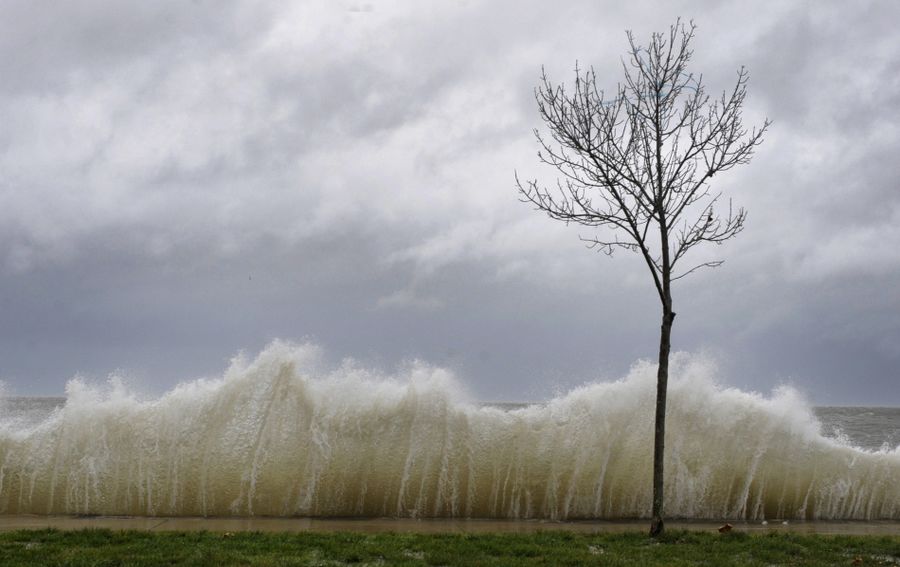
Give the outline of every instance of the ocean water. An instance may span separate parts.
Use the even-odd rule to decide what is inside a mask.
[[[316,346],[274,343],[252,361],[237,359],[221,379],[188,382],[156,399],[142,400],[116,380],[99,386],[71,380],[65,398],[8,398],[0,400],[0,514],[68,514],[460,518],[627,519],[649,516],[655,366],[639,363],[620,381],[587,385],[542,404],[482,404],[469,400],[449,371],[415,364],[390,377],[349,363],[324,370]],[[794,390],[782,389],[767,397],[717,385],[714,367],[703,359],[680,354],[672,360],[668,412],[666,510],[676,518],[753,520],[780,519],[900,519],[900,408],[812,408]]]

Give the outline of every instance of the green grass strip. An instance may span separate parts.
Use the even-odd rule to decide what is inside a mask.
[[[636,532],[589,534],[562,532],[542,532],[527,534],[291,533],[265,533],[159,532],[98,530],[62,531],[51,529],[0,533],[0,566],[89,566],[93,567],[178,565],[191,566],[338,566],[343,565],[456,566],[602,565],[607,566],[824,566],[889,565],[900,566],[900,536],[824,536],[783,533],[771,534],[672,532],[658,542]]]

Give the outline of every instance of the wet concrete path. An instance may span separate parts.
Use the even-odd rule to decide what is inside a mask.
[[[254,531],[265,532],[351,532],[462,533],[524,533],[562,530],[585,533],[643,531],[648,530],[648,521],[618,522],[572,522],[427,519],[423,520],[379,518],[349,519],[286,518],[255,517],[251,518],[147,517],[0,515],[0,531],[54,528],[64,530],[99,529],[155,531],[201,531],[224,532]],[[790,522],[772,521],[767,524],[732,522],[735,530],[756,533],[779,532],[862,535],[900,535],[900,521],[820,522]],[[666,524],[667,528],[706,531],[716,531],[725,522],[671,521]]]

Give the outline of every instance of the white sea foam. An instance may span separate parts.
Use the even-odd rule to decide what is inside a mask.
[[[557,519],[646,517],[649,513],[655,366],[641,362],[621,381],[586,385],[547,403],[510,411],[468,403],[453,375],[445,370],[416,363],[389,377],[349,364],[323,371],[316,346],[275,343],[250,362],[238,358],[221,379],[187,382],[154,401],[141,401],[117,380],[101,388],[74,379],[68,384],[66,404],[40,424],[0,423],[0,513],[67,513],[157,515],[254,515],[539,518]],[[900,519],[900,450],[864,451],[823,436],[810,406],[793,390],[784,388],[767,397],[717,386],[714,368],[704,359],[680,354],[672,360],[668,415],[666,508],[669,515],[689,518]]]

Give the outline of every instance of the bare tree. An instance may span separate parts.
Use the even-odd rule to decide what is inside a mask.
[[[685,265],[687,252],[703,243],[720,244],[741,232],[746,218],[745,210],[720,205],[721,192],[711,192],[710,182],[715,174],[748,162],[771,122],[746,130],[741,123],[748,75],[744,68],[738,69],[736,85],[716,99],[708,97],[701,77],[687,71],[695,29],[693,22],[686,26],[679,19],[666,34],[654,33],[647,48],[637,45],[631,32],[626,33],[631,50],[623,61],[624,78],[610,98],[598,86],[594,70],[581,71],[576,65],[574,89],[551,83],[544,71],[535,92],[539,113],[549,131],[550,139],[535,130],[540,147],[539,160],[555,167],[562,176],[551,189],[532,181],[515,180],[522,198],[552,218],[597,229],[598,234],[582,240],[610,255],[618,248],[638,253],[647,265],[662,307],[656,399],[651,536],[663,533],[663,470],[668,362],[673,321],[672,283],[700,268],[721,266],[721,259]]]

